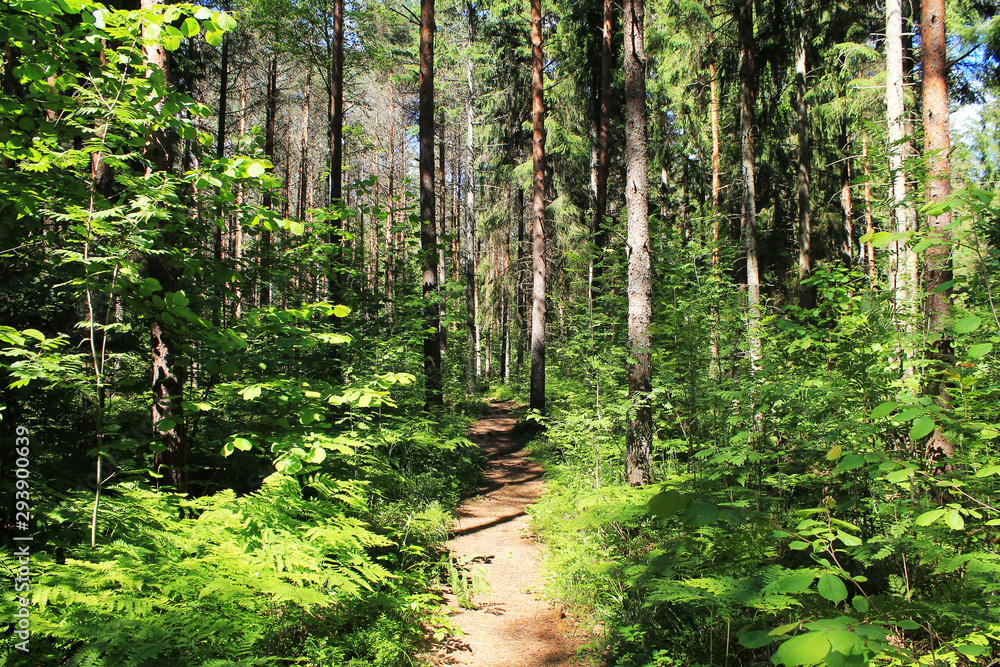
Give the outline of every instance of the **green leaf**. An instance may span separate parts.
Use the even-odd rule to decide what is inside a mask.
[[[246,400],[253,400],[261,395],[261,385],[253,385],[246,388],[241,392],[242,397]]]
[[[216,18],[217,25],[225,31],[231,31],[237,27],[237,22],[232,16],[221,11]]]
[[[789,667],[794,667],[819,664],[830,652],[831,646],[825,632],[810,632],[789,639],[780,645],[771,659],[774,664],[780,664]]]
[[[916,440],[924,437],[932,432],[936,428],[936,424],[933,418],[929,415],[925,415],[914,422],[913,426],[910,430],[909,434],[911,439]]]
[[[852,606],[860,613],[867,613],[869,610],[869,602],[864,596],[860,595],[855,595],[851,601]]]
[[[185,37],[190,38],[196,36],[200,33],[201,29],[200,23],[197,19],[188,17],[181,25],[180,30]]]
[[[774,641],[774,637],[771,637],[767,631],[751,631],[740,635],[738,642],[743,646],[750,649],[760,648],[769,644]]]
[[[981,358],[992,351],[993,347],[992,343],[988,342],[971,346],[968,350],[967,355],[968,353],[969,358],[976,359]]]
[[[801,624],[800,621],[794,621],[777,627],[768,632],[768,635],[774,637],[781,636],[799,628]]]
[[[788,544],[789,550],[803,550],[811,546],[810,542],[800,541],[794,541]]]
[[[956,646],[954,650],[966,656],[975,657],[986,655],[989,651],[988,647],[979,645],[966,645],[962,646]]]
[[[223,41],[224,33],[220,31],[212,30],[206,30],[205,34],[205,38],[206,42],[212,46],[217,47],[221,45]]]
[[[945,523],[954,530],[963,530],[965,526],[965,523],[963,518],[959,512],[955,510],[949,510],[944,514]]]
[[[941,284],[934,288],[930,293],[935,294],[941,293],[950,289],[957,283],[957,279],[953,279]]]
[[[982,322],[981,318],[974,315],[970,315],[961,319],[954,324],[955,333],[964,334],[970,333],[978,329]]]
[[[670,490],[665,492],[661,492],[653,496],[648,502],[648,507],[653,515],[663,518],[668,518],[677,514],[680,510],[685,508],[690,503],[690,499],[686,496],[674,490]]]
[[[212,19],[214,12],[206,7],[199,7],[194,14],[194,18],[199,20],[203,20]]]
[[[859,538],[846,532],[838,531],[837,538],[846,546],[859,546],[862,544],[862,540]]]
[[[238,437],[232,439],[232,446],[236,449],[243,451],[249,451],[252,447],[252,443],[247,439]]]
[[[829,573],[825,573],[819,579],[817,586],[820,595],[836,604],[846,599],[848,594],[846,587],[843,581],[839,576]]]
[[[157,422],[156,427],[159,432],[164,433],[168,432],[175,428],[177,423],[175,419],[167,418],[161,420]]]
[[[870,416],[873,420],[881,419],[887,416],[900,406],[894,401],[886,401],[877,406],[871,411]]]
[[[781,580],[778,584],[777,588],[780,593],[799,593],[809,588],[816,576],[813,572],[801,572],[792,575]]]
[[[912,251],[916,253],[920,253],[924,252],[933,245],[935,244],[935,239],[924,239],[913,247]]]
[[[305,230],[304,226],[301,222],[295,221],[291,221],[289,225],[289,230],[293,236],[299,236],[303,234]]]
[[[333,307],[333,314],[337,317],[343,318],[350,314],[351,310],[349,306],[338,304]]]
[[[866,462],[864,456],[857,454],[848,454],[842,459],[837,467],[837,470],[842,471],[848,471],[863,466]]]
[[[942,509],[935,509],[937,510],[932,510],[922,513],[915,521],[915,525],[920,526],[927,526],[934,522],[945,514],[946,510]]]
[[[919,624],[909,619],[903,619],[895,623],[897,626],[905,630],[916,630],[922,628]]]
[[[266,168],[261,162],[257,161],[252,161],[247,167],[246,173],[248,177],[253,178],[258,178],[262,176],[266,173]]]
[[[976,472],[976,477],[978,478],[990,476],[1000,473],[1000,465],[991,465],[983,468]]]
[[[720,518],[720,512],[719,507],[711,503],[700,502],[692,505],[688,508],[685,514],[685,518],[693,527],[698,528],[711,524]]]
[[[842,447],[839,445],[837,445],[828,452],[826,456],[827,460],[836,460],[841,456],[842,452]]]
[[[869,230],[859,238],[859,243],[866,243],[871,240],[875,232],[874,228]]]

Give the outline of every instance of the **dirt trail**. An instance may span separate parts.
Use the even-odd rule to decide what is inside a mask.
[[[541,599],[542,586],[538,565],[539,553],[525,509],[539,498],[543,488],[541,467],[526,456],[510,433],[517,419],[510,414],[511,403],[493,403],[489,415],[472,426],[469,438],[481,446],[489,456],[483,484],[476,494],[460,507],[458,524],[448,545],[457,557],[480,557],[472,567],[484,572],[489,585],[489,594],[474,597],[477,610],[460,609],[454,597],[447,597],[453,621],[465,635],[446,649],[438,648],[435,664],[483,667],[567,667],[581,641],[573,636],[573,626],[560,610]]]

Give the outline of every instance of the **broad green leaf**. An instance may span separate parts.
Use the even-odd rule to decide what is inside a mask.
[[[780,593],[799,593],[809,588],[816,576],[813,572],[801,572],[789,576],[781,580],[778,584],[777,588]]]
[[[291,221],[289,225],[289,230],[292,235],[299,236],[303,234],[305,229],[304,225],[300,222],[296,221]]]
[[[826,636],[831,645],[832,651],[839,653],[846,656],[862,655],[865,649],[865,643],[856,633],[840,629],[835,629],[826,632]]]
[[[372,395],[367,393],[360,396],[357,403],[358,407],[364,408],[369,406],[372,401]]]
[[[253,385],[248,387],[241,392],[242,397],[246,400],[253,400],[261,395],[261,385]]]
[[[351,310],[349,306],[338,304],[333,307],[333,314],[337,317],[345,317],[350,314]]]
[[[205,7],[199,7],[194,14],[194,18],[200,20],[204,20],[211,19],[214,13],[213,11]]]
[[[903,619],[894,623],[899,627],[905,630],[916,630],[922,628],[919,624],[909,619]]]
[[[929,415],[925,415],[914,422],[909,434],[914,441],[924,437],[933,432],[936,427],[936,424],[933,418]]]
[[[851,470],[863,466],[866,462],[864,457],[858,454],[848,454],[842,458],[836,470],[845,471]]]
[[[800,541],[794,541],[788,544],[789,550],[803,550],[811,546],[810,542]]]
[[[775,637],[784,635],[799,628],[801,624],[800,621],[794,621],[777,627],[768,632],[768,635]]]
[[[848,594],[846,587],[843,581],[839,576],[829,573],[825,573],[819,579],[817,586],[820,595],[834,603],[838,603],[846,599]]]
[[[166,433],[170,431],[175,428],[177,424],[175,420],[170,418],[166,418],[159,421],[156,425],[157,430],[162,433]]]
[[[982,322],[980,317],[973,315],[968,315],[954,324],[955,333],[964,334],[970,333],[978,329]]]
[[[837,445],[828,452],[826,456],[827,460],[835,460],[841,456],[842,452],[842,447],[839,445]]]
[[[944,514],[945,523],[954,530],[963,530],[965,526],[965,523],[963,518],[959,512],[955,510],[949,510]]]
[[[688,508],[685,514],[685,519],[690,522],[693,527],[698,528],[711,524],[720,518],[720,512],[719,507],[711,503],[700,502],[692,505]]]
[[[855,536],[848,533],[842,531],[838,531],[837,538],[846,546],[859,546],[862,544],[862,540]]]
[[[916,418],[926,414],[927,411],[925,407],[921,406],[916,406],[908,409],[893,418],[894,421],[899,422],[904,422],[911,421]]]
[[[991,466],[988,466],[981,469],[976,473],[976,477],[980,478],[989,476],[994,475],[1000,473],[1000,465],[995,465]]]
[[[253,178],[258,178],[262,176],[266,173],[266,168],[262,163],[258,161],[254,161],[249,164],[246,171],[248,177]]]
[[[780,645],[771,659],[773,663],[793,667],[820,664],[830,652],[831,646],[825,632],[810,632],[789,639]]]
[[[686,496],[674,490],[669,490],[655,495],[648,501],[648,506],[651,512],[656,516],[663,518],[668,518],[673,516],[686,507],[690,503],[690,499]]]
[[[992,351],[993,347],[992,343],[987,342],[971,346],[968,350],[967,355],[968,353],[969,358],[976,359],[981,358]]]
[[[922,513],[915,521],[916,526],[925,526],[929,525],[944,515],[947,510],[941,509],[935,509]]]
[[[230,31],[236,28],[237,24],[236,20],[229,14],[222,12],[220,12],[216,18],[217,25],[225,31]]]
[[[985,655],[989,652],[989,647],[978,645],[965,645],[963,646],[956,646],[955,650],[960,653],[967,656],[974,657]]]
[[[886,417],[899,407],[899,404],[894,401],[886,401],[877,406],[872,410],[870,415],[872,419],[877,420]]]
[[[217,47],[221,45],[223,41],[224,35],[221,31],[211,30],[206,30],[205,34],[205,38],[206,42],[212,46]]]
[[[201,27],[199,22],[197,19],[188,17],[181,25],[180,30],[185,37],[190,38],[196,36],[200,33]]]
[[[855,595],[851,601],[852,606],[860,613],[867,613],[869,610],[869,602],[864,596],[860,595]]]
[[[308,462],[316,464],[322,463],[325,459],[327,455],[327,451],[322,447],[317,447],[313,449],[308,460]]]
[[[912,251],[916,253],[920,253],[924,252],[936,243],[934,239],[923,239],[913,247]]]
[[[249,451],[252,447],[252,443],[248,439],[237,437],[232,440],[233,447],[242,451]]]
[[[751,631],[740,635],[738,642],[743,646],[750,649],[754,649],[763,647],[775,640],[770,636],[768,632],[764,631]]]
[[[867,243],[873,236],[875,232],[873,228],[869,230],[859,238],[859,243]]]

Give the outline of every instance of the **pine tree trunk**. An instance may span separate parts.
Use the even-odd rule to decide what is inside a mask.
[[[944,0],[922,0],[921,16],[923,80],[922,92],[925,151],[928,161],[928,178],[926,196],[928,203],[941,203],[951,194],[950,175],[951,170],[949,154],[950,147],[949,106],[947,87],[948,68],[945,18],[946,12]],[[926,330],[938,336],[935,342],[935,357],[947,367],[952,365],[953,352],[950,339],[945,330],[949,315],[950,289],[947,285],[952,279],[952,266],[950,248],[950,210],[937,215],[929,215],[927,219],[928,231],[936,243],[925,251],[926,294]],[[955,448],[941,429],[935,429],[927,445],[929,455],[934,458],[953,456]],[[934,395],[939,405],[949,407],[951,399],[942,374],[929,382],[928,393]]]
[[[847,122],[845,118],[841,123],[840,143],[842,159],[840,172],[841,180],[841,204],[845,234],[846,238],[845,243],[846,265],[851,266],[854,262],[853,231],[853,206],[851,190],[850,139],[847,129]]]
[[[274,162],[275,158],[275,142],[277,107],[277,53],[272,53],[269,64],[268,72],[265,117],[265,138],[264,151],[267,158]],[[261,246],[259,252],[259,273],[260,279],[258,304],[262,307],[268,307],[271,302],[271,294],[270,277],[268,273],[270,256],[271,232],[265,229],[261,233]],[[271,209],[273,200],[269,189],[262,197],[262,208]]]
[[[797,190],[798,196],[799,246],[799,264],[798,269],[799,291],[799,306],[804,309],[812,309],[815,304],[815,290],[805,283],[812,273],[810,181],[811,173],[811,150],[808,129],[808,112],[805,100],[806,88],[806,33],[804,13],[800,12],[796,51],[796,103],[798,146]]]
[[[181,338],[179,332],[175,331],[167,318],[154,315],[150,320],[152,381],[151,386],[153,397],[151,415],[154,434],[163,450],[155,455],[155,467],[163,472],[170,485],[179,491],[186,492],[187,438],[183,407],[184,395],[183,367],[181,361]],[[173,263],[169,252],[151,255],[148,262],[148,275],[160,284],[160,298],[179,291],[180,269]],[[174,161],[172,138],[161,132],[150,132],[143,152],[151,164],[147,169],[147,175],[153,170],[167,172],[173,169]],[[157,42],[144,43],[143,49],[148,66],[160,70],[166,82],[170,82],[170,63],[167,51]],[[160,247],[167,249],[176,247],[177,240],[174,232],[161,226]],[[148,10],[159,4],[159,0],[142,0],[141,9]],[[146,76],[154,75],[151,70]]]
[[[746,263],[748,306],[748,331],[751,372],[755,375],[760,371],[762,357],[760,335],[760,285],[758,255],[756,236],[756,202],[754,136],[756,88],[756,76],[754,60],[754,41],[753,0],[736,0],[738,38],[740,53],[740,91],[739,98],[742,154],[742,172],[744,183],[742,210],[742,225],[746,246]]]
[[[307,69],[303,92],[303,101],[301,119],[300,154],[298,199],[297,208],[297,218],[301,221],[305,220],[307,205],[307,192],[309,179],[308,156],[308,133],[311,75],[311,67]]]
[[[427,333],[424,340],[425,396],[425,406],[429,411],[443,404],[440,335],[440,321],[437,273],[437,238],[435,217],[434,124],[434,0],[422,0],[421,6],[419,101],[419,170],[420,174],[421,252],[423,267],[423,292]]]
[[[545,216],[545,148],[543,58],[541,24],[541,0],[531,0],[532,87],[533,147],[533,196],[532,251],[533,279],[532,300],[530,362],[530,394],[529,407],[540,412],[545,411],[545,329],[546,307]]]
[[[604,220],[607,213],[607,195],[610,160],[609,153],[610,127],[612,36],[613,4],[611,0],[603,0],[601,82],[599,102],[599,116],[597,138],[596,178],[595,191],[595,213],[592,230],[594,249],[591,265],[591,275],[589,295],[590,307],[592,311],[595,295],[599,292],[603,268],[602,263],[603,251],[609,241]]]
[[[651,391],[651,337],[649,329],[651,320],[651,263],[649,237],[648,212],[646,73],[646,55],[644,49],[644,0],[624,0],[624,60],[626,99],[626,174],[628,290],[628,327],[629,355],[633,361],[628,364],[630,409],[626,430],[626,479],[633,487],[651,482],[652,441],[653,437]]]

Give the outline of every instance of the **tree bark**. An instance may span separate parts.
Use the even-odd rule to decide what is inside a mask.
[[[921,47],[923,70],[922,92],[925,151],[928,162],[928,178],[926,196],[928,203],[941,203],[951,194],[950,175],[950,134],[947,84],[948,68],[945,18],[946,18],[945,0],[923,0],[921,7]],[[947,285],[952,279],[950,211],[945,211],[938,215],[927,215],[928,233],[937,242],[925,251],[926,299],[926,329],[934,340],[935,357],[946,366],[951,366],[952,350],[951,341],[944,329],[949,316],[950,289]],[[952,456],[955,448],[941,429],[935,429],[927,445],[930,456],[935,458]],[[929,384],[928,393],[935,395],[938,404],[946,407],[951,403],[944,377],[937,377]]]
[[[632,406],[627,419],[626,438],[626,479],[632,487],[650,483],[653,433],[651,393],[652,389],[651,346],[651,261],[649,243],[647,157],[646,57],[644,46],[644,0],[625,0],[623,11],[625,40],[624,57],[626,100],[626,178],[628,285],[628,326],[629,354],[632,360],[628,365],[629,395]]]
[[[812,309],[815,304],[815,290],[805,283],[812,273],[810,181],[811,173],[811,149],[808,128],[808,111],[805,99],[806,91],[806,18],[800,6],[796,53],[796,103],[798,146],[797,190],[798,200],[799,242],[799,264],[798,269],[799,291],[799,306],[804,309]]]
[[[268,73],[265,118],[265,139],[264,152],[268,159],[274,162],[275,156],[275,143],[277,108],[277,53],[272,53],[269,64]],[[271,302],[271,294],[270,279],[268,275],[271,235],[270,231],[264,229],[261,233],[261,244],[259,262],[259,274],[260,278],[259,293],[259,306],[264,307],[269,306]],[[273,200],[269,189],[262,196],[262,205],[264,209],[271,209]]]
[[[756,202],[754,136],[756,88],[756,76],[754,60],[753,0],[737,0],[736,5],[738,38],[740,55],[740,90],[739,97],[742,156],[742,172],[744,183],[742,210],[742,227],[746,245],[746,263],[748,306],[748,333],[751,371],[755,376],[760,370],[762,357],[760,335],[760,285],[758,255],[756,236]]]
[[[596,293],[600,291],[600,286],[603,269],[602,261],[604,249],[609,241],[604,219],[607,213],[607,190],[610,162],[609,150],[610,134],[610,127],[612,36],[613,0],[604,0],[603,5],[602,52],[597,147],[595,199],[595,212],[592,232],[594,251],[591,261],[591,275],[589,295],[591,311]]]
[[[443,404],[440,335],[440,320],[437,272],[437,238],[435,217],[434,92],[434,35],[435,31],[434,0],[421,0],[419,100],[419,157],[421,232],[421,252],[423,267],[423,295],[425,302],[426,333],[424,338],[425,406],[429,411]]]
[[[853,206],[851,190],[850,143],[846,119],[841,119],[840,143],[841,151],[841,168],[840,172],[841,182],[841,204],[845,237],[845,249],[847,267],[854,263],[854,253]]]
[[[889,161],[890,177],[892,181],[892,212],[896,233],[914,232],[910,207],[905,201],[906,193],[906,175],[904,167],[906,133],[904,121],[904,97],[902,15],[901,0],[887,0],[886,11],[886,96]],[[890,287],[895,294],[896,308],[903,329],[908,329],[908,313],[912,308],[912,286],[909,280],[910,251],[906,246],[906,239],[891,242],[889,248],[891,255],[889,273]]]
[[[297,216],[300,221],[305,221],[307,206],[307,193],[309,178],[308,155],[308,136],[309,116],[311,69],[307,68],[303,91],[303,101],[301,119],[300,154],[298,199],[297,206]]]
[[[545,215],[545,148],[543,58],[541,24],[541,0],[531,0],[532,85],[533,151],[533,202],[532,247],[533,280],[532,299],[530,364],[530,408],[541,412],[545,411],[545,330],[546,308]]]
[[[157,470],[163,470],[170,485],[182,492],[186,492],[187,441],[183,407],[184,385],[181,358],[181,338],[164,317],[154,315],[150,320],[152,381],[151,386],[153,397],[151,415],[154,433],[162,449],[155,457],[154,462]],[[158,253],[150,257],[148,263],[149,277],[158,281],[160,286],[159,297],[164,298],[179,291],[180,270],[173,262],[169,253]],[[149,164],[147,175],[153,171],[168,172],[174,168],[174,158],[171,138],[158,131],[148,133],[144,152]],[[165,81],[170,81],[170,65],[168,53],[161,44],[151,41],[144,44],[143,49],[148,66],[147,76],[154,76],[153,68],[160,70]],[[176,233],[169,223],[159,222],[160,242],[163,249],[171,249],[177,246]],[[142,0],[141,9],[148,10],[161,3],[157,0]]]

